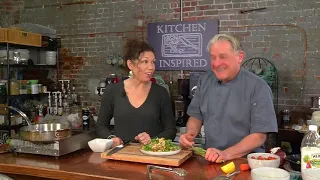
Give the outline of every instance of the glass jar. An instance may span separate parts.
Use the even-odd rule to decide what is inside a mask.
[[[27,94],[27,80],[21,80],[19,81],[20,85],[20,94]]]
[[[7,99],[7,91],[6,84],[1,82],[0,85],[0,104],[5,104]]]
[[[19,95],[20,93],[20,86],[18,81],[12,80],[10,83],[10,87],[11,85],[10,90],[10,94],[13,95]]]

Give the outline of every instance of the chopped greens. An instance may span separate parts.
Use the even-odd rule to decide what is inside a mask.
[[[166,152],[179,150],[180,148],[179,146],[174,144],[171,139],[166,140],[163,138],[153,138],[155,139],[151,139],[151,142],[147,144],[142,146],[142,149],[146,151],[159,152]]]

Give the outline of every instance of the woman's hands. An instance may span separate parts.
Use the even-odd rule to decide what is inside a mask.
[[[145,144],[149,144],[147,143],[151,142],[151,138],[149,134],[145,132],[143,132],[139,134],[135,137],[135,141],[136,140],[145,145]],[[123,142],[120,138],[116,137],[114,137],[113,139],[112,137],[113,143],[112,147],[113,147],[123,144]]]
[[[116,137],[114,137],[113,139],[112,137],[113,143],[112,147],[118,146],[119,145],[123,143],[123,142],[120,138]]]
[[[135,137],[135,141],[136,140],[145,145],[146,144],[148,144],[151,140],[150,135],[145,132],[143,132],[139,134]]]

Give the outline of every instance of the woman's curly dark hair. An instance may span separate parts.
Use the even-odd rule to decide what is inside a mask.
[[[153,47],[149,44],[143,41],[141,41],[134,39],[129,39],[126,44],[125,46],[124,55],[125,53],[124,59],[127,63],[128,60],[132,60],[133,61],[138,59],[141,53],[150,51],[154,53],[155,53],[155,51]]]

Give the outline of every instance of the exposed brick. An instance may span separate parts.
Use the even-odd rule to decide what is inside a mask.
[[[210,11],[203,11],[204,15],[218,15],[218,11],[212,10],[208,10]]]
[[[180,20],[180,0],[168,1],[163,0],[157,1],[129,1],[125,0],[101,1],[88,5],[76,5],[59,8],[33,8],[38,6],[53,4],[57,1],[21,0],[9,0],[5,6],[0,5],[0,26],[5,27],[9,26],[16,22],[38,24],[56,29],[58,34],[74,34],[70,36],[62,36],[62,48],[60,52],[61,72],[63,78],[73,79],[79,84],[79,92],[83,97],[87,96],[94,101],[98,97],[88,94],[87,80],[91,78],[103,78],[111,72],[115,72],[114,67],[105,65],[105,57],[113,53],[122,53],[122,47],[127,37],[133,37],[147,39],[146,26],[149,22],[166,21],[175,21]],[[320,86],[320,81],[314,75],[320,76],[320,66],[318,60],[320,49],[319,45],[320,33],[318,29],[320,25],[320,3],[314,0],[306,1],[293,0],[184,0],[184,20],[218,19],[223,27],[219,27],[219,32],[227,32],[239,36],[246,53],[246,59],[257,56],[266,58],[275,63],[279,73],[279,103],[282,108],[291,107],[299,96],[299,88],[301,84],[301,75],[303,54],[303,34],[295,27],[276,27],[266,26],[234,28],[228,28],[228,26],[237,26],[267,24],[296,24],[301,27],[307,32],[309,44],[307,66],[308,70],[305,87],[305,94],[316,94]],[[178,72],[158,72],[168,81],[171,73],[176,80]],[[241,14],[239,10],[266,7],[263,11],[254,11]],[[177,85],[173,83],[173,97],[177,92]],[[283,86],[288,86],[288,94],[282,92]],[[94,34],[98,32],[111,32],[109,31],[119,32],[107,34]],[[137,23],[138,18],[144,22],[141,28]],[[309,102],[307,97],[301,102],[302,106]],[[144,33],[138,32],[127,33],[121,31],[145,31]],[[78,36],[77,33],[89,33],[85,36]]]
[[[198,5],[208,5],[213,4],[214,1],[212,0],[200,0],[199,2],[198,0]]]
[[[232,0],[215,0],[215,4],[224,4],[231,3],[234,1]]]
[[[197,10],[206,10],[211,9],[211,5],[205,5],[203,6],[199,6],[198,5]]]

